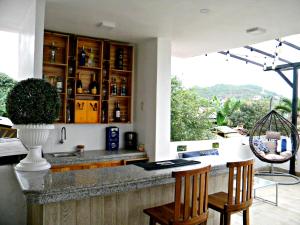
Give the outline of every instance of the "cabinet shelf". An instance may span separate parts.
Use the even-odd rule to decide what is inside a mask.
[[[79,96],[84,96],[95,97],[99,97],[102,95],[96,94],[97,95],[91,94],[87,94],[89,93],[85,94],[84,93],[82,94],[75,93],[77,94],[74,95]]]
[[[78,69],[82,69],[93,70],[100,70],[103,68],[99,67],[87,66],[78,66]]]
[[[53,66],[62,67],[66,67],[67,65],[68,64],[60,63],[54,63],[48,62],[44,62],[42,63],[46,66]]]
[[[121,70],[115,69],[111,69],[112,72],[121,73],[132,73],[132,71],[130,70]]]
[[[118,96],[108,96],[112,99],[110,100],[113,100],[113,98],[122,99],[122,98],[127,99],[132,97],[130,96],[122,96],[116,95]]]

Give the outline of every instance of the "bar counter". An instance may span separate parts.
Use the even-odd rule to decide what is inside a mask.
[[[56,224],[60,225],[64,224],[77,225],[82,224],[87,225],[91,224],[116,225],[131,225],[135,224],[139,225],[148,224],[148,217],[141,212],[145,208],[166,203],[173,201],[174,195],[174,180],[171,176],[172,171],[185,170],[202,167],[212,163],[212,168],[209,179],[209,193],[227,189],[227,174],[226,163],[211,157],[200,157],[201,163],[195,165],[150,171],[147,171],[142,168],[135,165],[131,165],[108,168],[103,168],[83,170],[77,170],[58,173],[54,173],[50,171],[38,172],[24,172],[16,171],[16,176],[27,200],[28,216],[28,224]],[[214,213],[210,213],[211,222],[207,224],[216,224],[212,221],[218,222],[218,219],[214,218]]]

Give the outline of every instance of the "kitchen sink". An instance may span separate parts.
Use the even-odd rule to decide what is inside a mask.
[[[78,156],[78,153],[74,152],[62,152],[60,153],[54,153],[52,154],[54,158],[55,157],[71,157]]]

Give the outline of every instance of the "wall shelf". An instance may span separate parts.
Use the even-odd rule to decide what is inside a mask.
[[[63,82],[61,91],[60,89],[61,105],[60,116],[57,122],[62,123],[68,123],[89,124],[93,123],[114,124],[130,123],[132,119],[131,109],[132,107],[132,88],[133,66],[133,46],[129,44],[96,38],[86,37],[50,31],[45,31],[44,35],[43,74],[43,78],[54,86],[58,87],[57,82]],[[90,87],[93,77],[95,77],[97,94],[83,93],[88,90],[91,92]],[[120,118],[116,121],[115,108],[118,103],[120,110]],[[81,82],[82,94],[77,93],[77,89]],[[113,90],[117,95],[111,95]],[[121,93],[127,93],[123,97]]]

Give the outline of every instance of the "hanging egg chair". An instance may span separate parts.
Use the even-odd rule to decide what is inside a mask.
[[[294,156],[295,156],[299,147],[299,136],[296,127],[290,122],[274,110],[271,110],[268,114],[258,121],[253,128],[250,133],[249,142],[250,147],[255,156],[261,160],[261,161],[274,164],[279,163],[283,163],[288,161]]]

